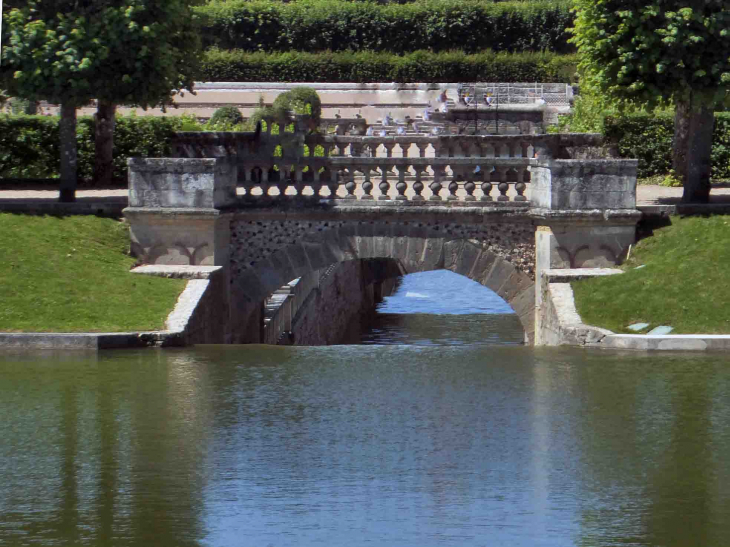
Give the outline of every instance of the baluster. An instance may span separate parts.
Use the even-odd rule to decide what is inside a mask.
[[[365,194],[360,198],[363,200],[373,200],[374,198],[371,194],[372,190],[374,186],[371,180],[371,170],[369,166],[366,166],[359,169],[363,172],[364,177],[364,181],[362,185],[363,190]]]
[[[418,146],[419,153],[419,157],[423,158],[426,157],[426,152],[428,148],[429,144],[427,143],[416,143],[417,148]]]
[[[298,165],[295,168],[295,182],[294,186],[297,198],[303,195],[304,184],[303,183],[303,167]]]
[[[422,201],[425,199],[421,194],[424,188],[424,185],[422,181],[422,175],[424,171],[424,168],[420,166],[414,166],[415,176],[415,181],[413,185],[413,189],[415,193],[414,197],[411,199],[414,201]]]
[[[330,192],[328,199],[333,200],[338,198],[337,194],[338,186],[339,186],[338,179],[338,171],[333,168],[330,172],[330,180],[327,186]]]
[[[509,201],[509,197],[507,196],[507,192],[509,188],[509,184],[507,182],[507,178],[508,168],[503,166],[497,166],[496,168],[499,182],[498,187],[500,194],[497,198],[497,201]]]
[[[351,200],[356,199],[355,193],[356,185],[354,178],[354,167],[346,171],[347,182],[345,185],[345,189],[347,190],[347,194],[344,199]]]
[[[524,158],[528,158],[528,154],[529,142],[525,141],[521,141],[520,144],[522,156]]]
[[[517,195],[514,199],[514,201],[526,201],[527,199],[524,194],[526,188],[526,184],[524,182],[524,178],[527,171],[526,166],[521,168],[517,169],[517,183],[515,184],[515,188]]]
[[[409,142],[405,143],[401,142],[399,143],[398,143],[401,150],[401,156],[405,158],[409,157],[409,153],[410,149],[412,143]]]
[[[395,143],[383,143],[383,145],[386,150],[386,157],[388,158],[392,158],[392,153],[395,146]]]
[[[363,155],[363,145],[359,143],[350,143],[350,155],[354,157],[359,157]]]
[[[473,194],[475,190],[476,186],[474,182],[476,175],[470,167],[466,169],[466,183],[464,184],[464,188],[467,194],[464,199],[466,201],[475,201],[476,199]]]
[[[518,144],[512,141],[507,143],[508,150],[509,156],[510,158],[514,158],[516,154]]]
[[[285,167],[280,165],[279,168],[279,180],[276,186],[279,190],[279,197],[282,199],[286,197],[286,190],[289,185],[289,167]]]
[[[388,176],[388,170],[386,166],[381,166],[381,181],[379,187],[381,195],[378,196],[378,200],[390,200],[388,193],[390,189],[390,185],[387,178]]]
[[[313,195],[315,198],[319,198],[321,190],[323,185],[321,179],[321,175],[319,171],[319,167],[310,165],[310,169],[312,170],[313,177],[313,181],[312,185]]]
[[[398,174],[398,181],[396,185],[396,190],[399,192],[395,199],[398,200],[406,200],[408,199],[405,194],[407,187],[407,183],[405,182],[405,178],[408,171],[408,166],[402,166],[397,166]]]
[[[461,176],[462,172],[462,168],[458,168],[452,167],[452,175],[451,180],[448,185],[449,194],[447,197],[447,201],[454,201],[458,200],[457,193],[458,188],[458,184],[457,179]]]
[[[433,165],[432,168],[434,172],[434,179],[430,186],[433,195],[429,197],[429,201],[441,201],[443,200],[439,194],[442,187],[441,181],[444,175],[445,167],[438,165]]]
[[[491,182],[491,177],[492,165],[480,165],[481,170],[483,174],[484,180],[481,185],[481,189],[483,194],[480,198],[480,201],[485,201],[490,202],[494,199],[490,196],[493,186]]]

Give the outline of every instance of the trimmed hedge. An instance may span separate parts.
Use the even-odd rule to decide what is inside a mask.
[[[206,81],[231,82],[354,82],[358,83],[381,82],[467,82],[471,81],[502,82],[570,82],[575,80],[577,57],[573,55],[558,55],[550,53],[496,53],[489,51],[468,55],[461,51],[435,53],[419,51],[401,56],[387,53],[359,52],[337,52],[309,53],[297,52],[275,53],[249,53],[238,50],[223,50],[213,49],[206,52],[202,64],[202,79]]]
[[[60,169],[59,117],[0,115],[0,178],[25,179],[39,179],[58,178]],[[114,140],[113,179],[121,184],[126,184],[127,178],[126,161],[128,157],[164,157],[170,155],[170,141],[174,132],[182,129],[185,120],[180,117],[127,116],[117,118]],[[91,186],[94,160],[94,122],[92,117],[80,117],[77,128],[79,186]]]
[[[420,0],[408,4],[364,2],[351,2],[344,0],[298,0],[287,3],[264,0],[215,0],[196,9],[203,22],[202,37],[205,46],[252,51],[300,51],[304,52],[335,51],[384,51],[404,53],[419,50],[444,51],[459,49],[472,53],[488,49],[511,52],[532,51],[572,52],[576,49],[568,42],[567,28],[572,27],[574,18],[568,0],[552,2],[485,2],[481,0]]]
[[[604,122],[604,133],[609,141],[618,145],[620,156],[628,158],[637,158],[639,162],[638,176],[642,178],[657,175],[666,175],[672,167],[672,150],[674,127],[674,118],[672,114],[653,115],[649,114],[637,114],[618,117],[608,116]],[[712,177],[716,179],[730,178],[730,113],[716,113],[711,161],[712,161]]]

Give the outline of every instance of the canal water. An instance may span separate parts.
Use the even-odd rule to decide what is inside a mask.
[[[404,311],[438,310],[441,304],[417,278],[405,280],[398,294],[384,303],[380,320],[359,345],[320,347],[207,346],[181,350],[109,351],[96,354],[0,354],[0,545],[181,546],[414,546],[720,546],[730,544],[730,362],[723,355],[621,353],[522,346],[519,325],[500,302],[485,303],[474,288],[441,287],[450,311],[463,304],[463,315],[400,314]],[[480,318],[473,311],[497,312]]]

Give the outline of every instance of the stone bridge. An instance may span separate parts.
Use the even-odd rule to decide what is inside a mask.
[[[598,135],[434,136],[386,136],[281,134],[197,133],[179,135],[174,159],[130,159],[130,205],[124,212],[130,225],[133,253],[147,264],[223,265],[223,278],[216,307],[225,320],[216,342],[260,342],[262,301],[286,282],[339,262],[376,258],[394,260],[403,273],[445,268],[470,278],[498,293],[520,317],[528,342],[535,342],[535,307],[540,305],[541,269],[611,266],[619,262],[634,238],[639,213],[635,208],[636,161],[606,158]],[[379,185],[375,197],[373,178]]]

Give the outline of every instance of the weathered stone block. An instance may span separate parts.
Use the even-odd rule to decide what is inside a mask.
[[[636,186],[637,160],[600,159],[584,160],[544,160],[537,166],[531,167],[532,179],[532,202],[536,207],[554,210],[609,209],[636,209]]]
[[[206,158],[198,159],[180,158],[176,159],[166,158],[130,158],[128,162],[129,174],[129,207],[182,208],[219,208],[229,206],[236,202],[236,192],[237,170],[234,162],[226,158]]]

